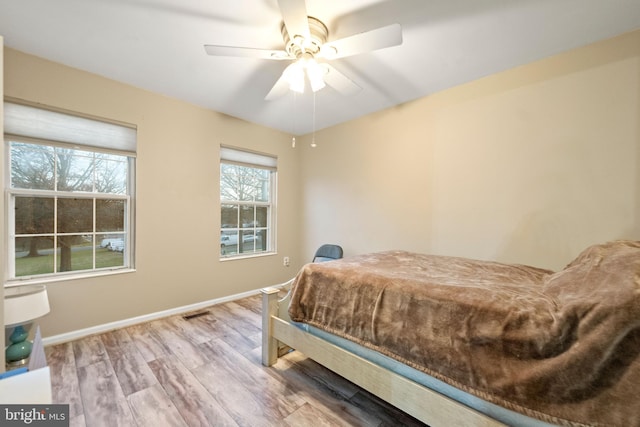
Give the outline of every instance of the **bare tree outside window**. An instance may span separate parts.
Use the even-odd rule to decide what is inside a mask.
[[[221,215],[221,256],[226,257],[270,251],[269,238],[272,207],[272,171],[264,168],[245,166],[222,162],[220,179]]]
[[[100,243],[109,237],[124,242],[128,175],[128,158],[125,156],[82,150],[12,141],[10,145],[11,173],[11,183],[14,211],[15,241],[14,248],[16,265],[15,276],[55,273],[123,265],[123,252],[111,254],[105,263],[95,250],[102,249]],[[44,258],[37,261],[27,261],[28,258]],[[57,258],[57,266],[52,262]]]

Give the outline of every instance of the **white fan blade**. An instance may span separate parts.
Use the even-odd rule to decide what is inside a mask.
[[[291,40],[294,41],[296,36],[301,36],[305,39],[310,39],[310,33],[305,0],[278,0],[278,4],[282,15],[285,26]]]
[[[283,72],[279,79],[276,82],[268,94],[266,95],[265,100],[270,101],[278,98],[286,94],[290,90],[290,85],[286,76],[288,69],[294,64],[290,64]]]
[[[330,42],[325,43],[322,47],[319,56],[329,59],[334,59],[346,57],[402,44],[402,27],[398,24],[393,24],[388,26],[382,27]]]
[[[350,96],[355,94],[361,90],[361,87],[359,86],[350,79],[330,65],[326,63],[323,63],[319,65],[325,70],[324,79],[325,83],[333,88],[341,94],[346,96]]]
[[[296,58],[290,56],[285,50],[272,50],[256,48],[252,48],[228,46],[210,45],[205,45],[204,47],[207,54],[215,56],[240,57],[245,57],[276,60],[291,60]]]

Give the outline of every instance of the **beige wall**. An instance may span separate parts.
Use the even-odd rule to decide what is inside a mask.
[[[9,49],[5,49],[5,95],[138,125],[136,221],[136,273],[49,283],[48,288],[52,312],[41,320],[43,336],[50,336],[244,292],[286,281],[294,272],[282,265],[282,255],[294,256],[298,249],[297,237],[298,217],[295,197],[298,193],[297,163],[287,135],[207,110]],[[219,208],[219,147],[220,143],[248,148],[277,155],[279,164],[278,221],[278,255],[242,260],[219,262],[220,213]]]
[[[311,253],[321,242],[341,243],[347,254],[398,248],[425,252],[531,264],[560,270],[588,244],[620,238],[640,239],[640,30],[630,34],[501,73],[316,133],[317,149],[308,148],[308,138],[300,144],[302,156],[304,231],[303,253]]]

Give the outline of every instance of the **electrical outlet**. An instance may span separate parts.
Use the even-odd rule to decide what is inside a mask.
[[[285,256],[283,259],[283,265],[287,267],[291,266],[290,265],[290,260],[288,256]]]

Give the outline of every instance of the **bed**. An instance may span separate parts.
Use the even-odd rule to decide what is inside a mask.
[[[277,288],[263,289],[263,365],[273,365],[282,346],[293,348],[431,426],[469,425],[474,426],[520,425],[525,426],[557,425],[640,426],[640,241],[617,241],[589,247],[562,270],[555,272],[535,267],[398,251],[390,251],[354,256],[331,262],[305,265],[294,279],[288,296],[279,299]]]

